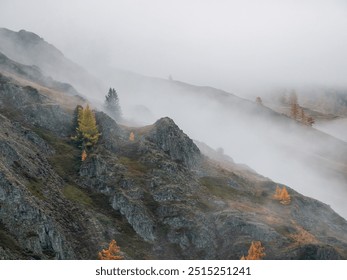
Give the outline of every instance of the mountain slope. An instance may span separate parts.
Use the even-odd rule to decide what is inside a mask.
[[[0,75],[0,257],[8,259],[95,259],[98,251],[112,239],[116,239],[127,259],[238,259],[246,253],[252,240],[260,240],[265,247],[268,259],[347,259],[347,222],[324,204],[299,194],[288,187],[292,200],[291,205],[283,205],[272,198],[276,187],[275,183],[242,166],[233,167],[212,160],[202,155],[199,149],[187,135],[169,118],[162,118],[150,126],[135,128],[121,126],[102,112],[96,112],[97,123],[102,134],[99,143],[89,151],[86,161],[80,161],[81,150],[68,137],[73,133],[71,104],[77,104],[72,96],[64,96],[71,102],[61,103],[62,99],[37,88],[25,86],[15,79]],[[134,141],[128,140],[131,132],[135,135]]]
[[[31,81],[36,83],[44,87],[47,87],[54,91],[55,90],[63,91],[65,94],[76,95],[80,94],[69,84],[56,81],[49,77],[44,76],[39,68],[35,66],[29,66],[18,63],[10,59],[6,56],[0,52],[0,71],[4,74],[9,76],[13,75],[17,77],[25,80],[29,83]]]
[[[81,67],[65,57],[59,50],[34,33],[23,30],[16,32],[4,28],[0,28],[0,52],[1,52],[11,59],[19,63],[27,65],[35,65],[43,71],[45,75],[51,76],[55,80],[72,84],[81,93],[85,95],[91,95],[102,92],[103,87],[98,80]]]
[[[233,157],[235,161],[247,164],[260,173],[291,186],[295,186],[296,190],[307,195],[318,199],[330,205],[343,216],[347,218],[347,210],[343,199],[347,194],[347,147],[346,143],[314,128],[306,126],[268,108],[240,98],[227,92],[209,87],[194,86],[180,82],[161,79],[149,78],[129,73],[125,74],[120,71],[112,72],[108,71],[117,87],[127,117],[139,122],[143,121],[152,122],[157,118],[163,115],[168,115],[193,138],[202,141],[215,148],[221,147],[229,155]]]

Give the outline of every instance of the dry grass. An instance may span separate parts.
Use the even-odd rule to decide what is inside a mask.
[[[301,226],[297,225],[296,227],[297,231],[296,233],[290,234],[287,236],[291,239],[297,244],[299,245],[304,244],[316,244],[320,243],[315,236],[307,231],[303,228]]]
[[[66,93],[48,88],[44,86],[38,84],[26,79],[22,78],[10,73],[3,71],[2,70],[2,74],[15,80],[19,85],[24,87],[27,86],[33,87],[39,91],[39,93],[49,98],[52,102],[53,103],[58,103],[64,108],[68,110],[74,110],[75,107],[80,104],[80,105],[84,105],[85,104],[81,104],[81,100],[79,97],[75,96],[70,96],[66,95]]]

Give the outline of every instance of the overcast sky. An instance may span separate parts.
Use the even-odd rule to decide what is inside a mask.
[[[347,85],[347,1],[341,0],[262,0],[136,0],[94,0],[61,0],[57,1],[41,0],[0,0],[0,26],[15,30],[25,29],[36,33],[60,49],[66,56],[83,65],[89,66],[106,64],[152,76],[166,77],[170,74],[176,79],[202,85],[210,85],[232,91],[241,92],[251,86],[306,83],[337,85]]]

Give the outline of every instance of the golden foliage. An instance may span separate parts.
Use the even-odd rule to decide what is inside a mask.
[[[83,150],[81,157],[81,161],[85,161],[87,157],[87,154],[85,150]]]
[[[274,199],[279,200],[281,195],[281,189],[277,184],[276,188],[275,193],[273,197]]]
[[[83,147],[87,146],[86,147],[95,145],[98,141],[100,134],[97,127],[94,113],[90,108],[87,104],[86,108],[80,107],[78,110],[78,126],[76,130],[78,135],[74,138],[81,139],[83,142]]]
[[[274,196],[272,197],[276,200],[279,200],[281,204],[287,205],[290,204],[291,200],[291,198],[286,188],[287,187],[283,187],[282,189],[278,186],[276,186],[276,190]]]
[[[129,141],[134,141],[135,140],[135,136],[133,132],[131,132],[129,137]]]
[[[242,255],[241,260],[261,260],[266,255],[264,251],[265,251],[265,248],[262,246],[260,241],[252,241],[251,245],[248,251],[248,255],[247,256],[243,256]]]
[[[101,260],[120,260],[124,259],[123,256],[120,255],[120,248],[117,244],[115,240],[112,240],[109,245],[108,249],[104,249],[98,253],[98,259]]]

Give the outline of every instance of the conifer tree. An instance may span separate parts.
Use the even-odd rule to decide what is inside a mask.
[[[80,105],[77,105],[74,110],[73,114],[72,125],[72,134],[75,134],[76,132],[76,128],[78,128],[78,122],[79,110],[83,109],[84,108]],[[72,136],[71,139],[75,140],[77,143],[77,139],[78,137],[76,136]],[[80,142],[79,144],[81,144]]]
[[[313,118],[314,117],[309,116],[306,120],[306,124],[310,126],[312,126],[315,122]]]
[[[301,123],[306,124],[306,121],[307,119],[303,108],[301,106],[300,111],[300,117]]]
[[[121,118],[122,113],[121,112],[121,107],[120,107],[118,94],[114,88],[110,88],[107,95],[105,97],[105,102],[104,106],[108,114],[109,114],[116,120],[120,120]]]
[[[81,157],[81,161],[85,161],[87,158],[87,154],[85,150],[83,150]]]
[[[263,104],[261,97],[257,96],[259,97],[256,97],[256,103],[260,105],[264,105]]]
[[[298,101],[297,96],[295,91],[293,91],[290,96],[290,114],[292,119],[297,120],[298,118],[299,110],[300,106],[298,105]]]
[[[279,200],[281,195],[281,189],[277,184],[276,189],[274,196],[273,195],[274,199],[275,199]]]
[[[243,256],[242,255],[241,260],[261,260],[266,255],[264,251],[265,251],[265,249],[262,245],[260,241],[252,241],[251,245],[248,251],[248,255],[247,256]]]
[[[283,188],[280,195],[280,203],[285,204],[283,205],[287,205],[290,204],[291,200],[291,198],[288,192],[284,186]]]
[[[78,126],[76,130],[77,134],[76,138],[82,140],[82,148],[86,147],[90,147],[96,144],[99,138],[100,134],[97,127],[96,122],[95,116],[93,112],[90,108],[88,104],[85,109],[78,109]]]
[[[98,253],[98,259],[101,260],[120,260],[124,259],[123,256],[120,255],[120,248],[117,244],[115,240],[112,240],[109,245],[108,249],[104,249]]]
[[[274,196],[273,194],[273,198],[276,200],[279,200],[281,204],[287,205],[290,204],[291,200],[291,198],[286,188],[287,187],[283,187],[282,189],[278,186],[276,186],[276,190]]]

